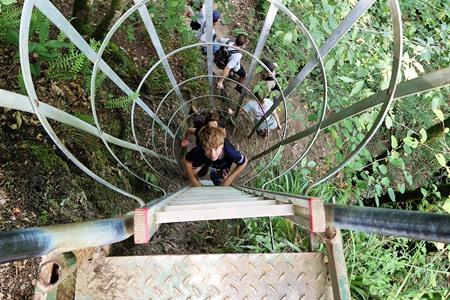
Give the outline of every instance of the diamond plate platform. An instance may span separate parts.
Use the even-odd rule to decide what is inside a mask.
[[[97,299],[268,299],[302,299],[306,300],[315,299],[332,299],[332,291],[324,256],[320,253],[283,253],[279,254],[235,254],[148,256],[120,257],[108,257],[87,262],[78,269],[75,300]]]

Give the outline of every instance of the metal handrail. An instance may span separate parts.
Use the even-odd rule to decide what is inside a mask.
[[[41,256],[53,252],[65,252],[90,247],[100,246],[119,242],[134,234],[134,213],[130,212],[120,218],[93,221],[44,227],[19,229],[0,233],[0,263],[16,260]],[[345,206],[325,203],[324,207],[326,218],[326,224],[330,227],[385,235],[440,242],[450,243],[450,215],[391,209],[366,207]],[[308,197],[274,192],[253,188],[238,186],[237,188],[248,194],[254,194],[282,202],[302,206],[306,205]],[[168,196],[159,198],[146,205],[156,211],[164,207],[165,200],[169,200],[183,193],[188,188],[185,188]]]

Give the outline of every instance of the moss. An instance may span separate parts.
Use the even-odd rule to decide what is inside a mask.
[[[61,170],[66,172],[64,173],[69,173],[69,169],[66,163],[57,155],[55,150],[50,147],[46,145],[29,145],[28,147],[33,155],[35,157],[46,172],[50,172],[56,170]]]
[[[80,119],[94,126],[95,126],[95,124],[94,117],[91,115],[89,115],[76,113],[74,115]]]
[[[119,120],[113,119],[111,120],[109,120],[108,127],[110,134],[116,137],[119,137],[121,133],[122,130],[121,125]]]

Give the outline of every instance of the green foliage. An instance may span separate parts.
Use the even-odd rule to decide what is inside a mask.
[[[232,236],[225,246],[229,247],[235,251],[244,252],[260,253],[283,252],[297,252],[308,251],[305,234],[300,228],[284,218],[261,218],[257,219],[243,219],[239,226],[237,236]]]
[[[67,51],[67,52],[58,57],[56,60],[49,62],[48,76],[53,79],[70,80],[75,80],[79,78],[82,78],[84,82],[84,88],[87,93],[90,94],[91,88],[91,84],[92,64],[85,55],[72,44],[71,43]],[[99,91],[105,83],[107,76],[102,72],[98,70],[95,82],[95,92]],[[90,46],[94,51],[98,50],[101,42],[91,39]],[[110,54],[110,50],[108,47],[105,52]],[[61,36],[60,39],[64,40],[65,36]]]
[[[116,98],[111,99],[106,102],[105,107],[109,109],[128,109],[129,107],[136,99],[140,95],[136,92],[133,93],[127,96],[123,96]]]
[[[18,30],[20,24],[21,8],[15,5],[9,5],[4,8],[0,9],[0,41],[5,42],[9,41],[11,37],[10,36],[10,31],[14,30]]]
[[[30,29],[29,52],[34,61],[30,66],[31,72],[33,76],[39,76],[42,62],[50,62],[60,56],[61,49],[68,47],[69,44],[57,39],[50,39],[50,21],[41,13],[37,11],[31,15]],[[5,10],[0,13],[0,40],[15,45],[17,48],[19,45],[19,29],[21,12],[20,7],[11,5]]]
[[[49,77],[55,79],[73,80],[78,76],[81,71],[87,64],[87,60],[86,56],[79,51],[74,45],[71,45],[68,50],[66,54],[62,55],[56,60],[49,63]]]
[[[48,172],[59,170],[64,170],[68,172],[68,166],[60,157],[56,155],[55,150],[50,147],[46,145],[29,145],[29,149],[31,152],[40,163],[42,168]]]
[[[356,299],[445,299],[448,292],[446,278],[450,274],[448,256],[450,249],[445,247],[435,252],[428,252],[426,242],[421,242],[400,238],[394,238],[350,232],[344,235],[347,250],[346,260],[352,295]],[[429,243],[428,247],[434,247],[433,243]],[[435,247],[442,247],[437,242]]]

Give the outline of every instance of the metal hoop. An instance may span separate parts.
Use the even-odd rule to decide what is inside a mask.
[[[23,76],[24,84],[34,111],[46,132],[57,146],[67,157],[71,161],[84,172],[100,183],[123,195],[131,198],[138,202],[139,206],[144,206],[145,204],[142,199],[123,190],[110,183],[93,172],[77,159],[64,145],[58,137],[49,123],[45,115],[40,112],[39,107],[39,103],[31,75],[30,65],[28,53],[28,48],[29,30],[31,19],[32,11],[35,4],[35,0],[25,0],[22,11],[19,34],[19,50],[21,69]]]

